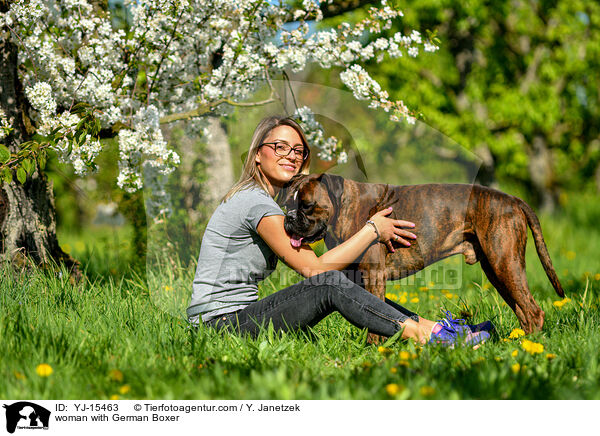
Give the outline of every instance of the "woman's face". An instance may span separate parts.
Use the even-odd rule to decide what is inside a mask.
[[[263,174],[268,178],[272,185],[282,186],[298,173],[303,162],[302,153],[296,154],[293,150],[286,156],[279,156],[275,154],[274,146],[273,142],[285,142],[294,148],[299,148],[303,147],[302,139],[296,130],[289,126],[278,126],[270,131],[262,143],[270,143],[259,148],[255,160]]]

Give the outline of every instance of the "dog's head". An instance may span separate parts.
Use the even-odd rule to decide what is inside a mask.
[[[309,244],[324,238],[327,230],[327,225],[333,222],[337,217],[343,190],[343,177],[322,173],[309,175],[297,174],[281,188],[277,201],[281,207],[285,207],[287,211],[284,221],[284,227],[287,233],[291,235],[290,243],[297,249],[302,244]]]

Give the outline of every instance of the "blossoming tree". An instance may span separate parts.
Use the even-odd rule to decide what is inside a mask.
[[[393,20],[402,16],[402,12],[382,1],[380,7],[369,7],[367,18],[353,26],[343,24],[333,29],[310,33],[308,22],[345,12],[368,2],[362,0],[326,1],[305,0],[297,7],[273,4],[266,0],[124,0],[132,15],[131,31],[113,30],[107,4],[101,0],[0,0],[0,71],[2,75],[0,98],[0,250],[11,259],[19,252],[41,265],[52,259],[64,262],[78,274],[77,261],[62,251],[57,242],[52,188],[43,172],[49,151],[55,152],[61,162],[72,164],[76,174],[82,176],[97,171],[95,160],[103,147],[102,139],[117,137],[120,151],[118,187],[132,193],[149,183],[155,202],[154,213],[164,212],[164,192],[160,181],[178,165],[179,157],[163,139],[160,126],[184,119],[189,130],[201,134],[206,131],[206,116],[227,116],[235,106],[266,105],[280,98],[273,86],[270,98],[262,101],[250,101],[254,91],[285,70],[301,71],[310,63],[317,63],[323,68],[340,67],[340,78],[358,100],[369,100],[369,107],[384,109],[392,120],[414,122],[416,116],[400,101],[390,101],[387,93],[370,77],[360,64],[370,60],[383,61],[385,57],[417,56],[421,50],[435,52],[434,38],[423,38],[417,30],[408,35],[400,33],[365,44],[359,41],[364,32],[375,34],[390,28]],[[345,154],[334,137],[326,138],[309,107],[301,107],[294,114],[307,130],[309,140],[321,159],[345,159]],[[289,30],[283,27],[284,23],[294,23]]]

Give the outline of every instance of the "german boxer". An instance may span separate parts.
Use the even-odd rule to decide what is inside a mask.
[[[525,265],[525,251],[527,239],[527,226],[531,228],[537,252],[545,271],[557,294],[564,298],[564,293],[549,256],[538,218],[532,209],[521,199],[484,186],[464,184],[431,184],[396,186],[387,184],[361,183],[330,174],[297,174],[281,190],[277,202],[287,209],[284,225],[294,247],[324,239],[329,250],[355,234],[374,213],[392,206],[394,211],[387,217],[415,222],[416,226],[409,230],[418,236],[409,248],[392,241],[396,252],[390,252],[384,244],[373,244],[348,269],[360,271],[351,278],[379,298],[384,299],[387,280],[396,280],[413,274],[439,260],[457,254],[463,254],[468,265],[479,261],[487,277],[516,315],[525,333],[541,330],[544,322],[544,313],[535,301],[528,287]]]

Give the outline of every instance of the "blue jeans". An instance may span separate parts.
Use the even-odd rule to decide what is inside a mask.
[[[232,327],[240,333],[247,333],[253,336],[257,335],[261,326],[266,326],[271,320],[275,330],[294,330],[312,327],[329,314],[337,311],[352,324],[360,328],[367,328],[370,333],[391,337],[402,328],[401,324],[409,318],[419,322],[418,315],[387,299],[382,301],[351,280],[342,271],[332,270],[311,277],[276,292],[258,301],[251,303],[243,309],[210,320],[204,323],[218,329]]]

